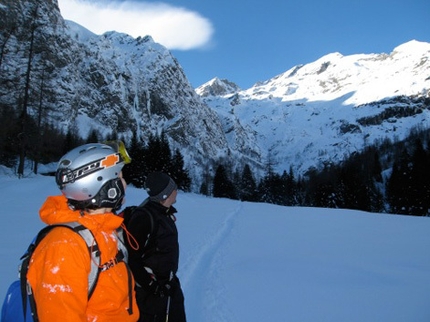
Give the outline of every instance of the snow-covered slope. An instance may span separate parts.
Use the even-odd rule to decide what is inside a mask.
[[[261,159],[271,163],[279,171],[288,170],[291,165],[300,172],[304,172],[311,167],[319,167],[326,162],[338,162],[354,151],[360,151],[364,146],[386,139],[403,139],[413,127],[430,128],[430,43],[411,41],[396,47],[391,54],[361,54],[346,56],[336,53],[329,54],[311,63],[294,67],[282,74],[245,90],[229,91],[221,95],[209,95],[213,80],[196,89],[206,103],[217,112],[221,120],[230,145],[236,149],[251,149],[261,152]],[[243,142],[253,142],[251,148]]]
[[[175,206],[178,210],[177,223],[180,239],[180,264],[178,273],[185,293],[188,321],[207,322],[279,321],[310,322],[320,321],[377,322],[429,321],[430,272],[430,218],[368,213],[352,210],[286,207],[213,198],[180,192]],[[4,296],[9,283],[16,278],[19,259],[41,225],[37,212],[46,196],[59,193],[53,177],[18,178],[2,174],[0,178],[0,214],[2,226],[0,254],[2,261],[0,268],[0,298]],[[145,191],[129,187],[126,192],[127,205],[138,204],[147,196]]]

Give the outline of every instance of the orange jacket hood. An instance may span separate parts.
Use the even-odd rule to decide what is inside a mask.
[[[40,217],[43,222],[49,225],[74,221],[78,221],[88,228],[93,229],[100,226],[101,223],[104,229],[116,229],[122,224],[123,219],[111,213],[105,214],[89,215],[83,212],[73,210],[68,206],[67,199],[61,195],[59,196],[49,196],[41,208],[39,212]]]

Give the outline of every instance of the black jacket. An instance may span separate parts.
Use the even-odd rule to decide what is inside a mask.
[[[148,200],[141,206],[137,207],[130,217],[125,219],[126,228],[136,240],[139,246],[137,250],[133,249],[131,243],[126,242],[129,255],[129,265],[134,275],[136,282],[143,288],[150,283],[151,278],[144,267],[149,267],[155,275],[158,281],[167,281],[171,273],[176,274],[178,269],[179,253],[178,232],[176,227],[174,214],[176,210],[173,206],[167,208],[158,203]],[[150,213],[154,221],[151,221]]]

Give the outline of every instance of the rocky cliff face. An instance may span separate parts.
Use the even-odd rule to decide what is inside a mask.
[[[1,15],[9,18],[2,22],[2,84],[0,91],[2,104],[17,104],[16,95],[23,91],[23,79],[17,79],[16,75],[24,75],[27,70],[31,35],[34,37],[34,49],[32,61],[32,87],[30,100],[33,107],[43,91],[46,120],[65,130],[76,128],[84,138],[93,129],[105,134],[114,132],[121,136],[130,137],[135,130],[143,140],[151,134],[165,132],[173,148],[179,148],[185,156],[185,164],[203,165],[202,160],[215,160],[228,151],[227,142],[217,115],[201,100],[189,83],[180,65],[167,49],[153,41],[150,36],[135,39],[125,34],[110,32],[98,36],[72,22],[65,22],[61,16],[56,1],[7,1],[1,0],[0,5]],[[29,113],[37,113],[30,105]]]

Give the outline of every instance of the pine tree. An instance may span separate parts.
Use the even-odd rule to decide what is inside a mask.
[[[18,148],[19,146],[18,141],[18,137],[19,129],[17,125],[18,123],[18,118],[13,108],[9,105],[1,105],[0,109],[2,124],[0,128],[0,163],[8,167],[12,167],[16,166],[16,156],[19,152]]]
[[[275,204],[282,205],[286,205],[286,187],[285,182],[280,175],[274,172],[269,168],[269,171],[264,178],[260,181],[259,188],[260,201]]]
[[[389,204],[391,212],[399,214],[410,214],[411,196],[411,189],[410,184],[411,180],[410,157],[405,148],[402,153],[394,162],[392,168],[392,172],[390,177],[387,183],[387,200]]]
[[[316,207],[338,208],[344,201],[343,190],[344,190],[342,182],[339,182],[338,174],[339,170],[334,166],[327,163],[319,173],[316,169],[314,169],[308,173],[309,178],[306,183],[307,184],[301,183],[308,188],[306,188],[305,204],[309,206]]]
[[[368,186],[369,182],[366,177],[366,173],[364,165],[361,163],[359,158],[355,158],[357,159],[351,161],[341,169],[340,174],[340,181],[342,185],[343,189],[342,193],[343,193],[344,204],[340,207],[351,209],[357,209],[369,211],[370,209],[370,202],[368,192]]]
[[[225,167],[223,165],[219,165],[216,170],[216,171],[213,183],[213,196],[215,197],[224,198],[237,199],[237,195],[233,184],[228,177]]]
[[[62,147],[64,146],[66,136],[53,124],[48,124],[44,125],[41,131],[41,138],[40,136],[41,143],[41,147],[40,162],[43,164],[47,164],[52,162],[56,162],[63,156],[63,151]]]
[[[182,155],[179,150],[180,149],[176,149],[174,154],[170,163],[171,165],[170,171],[172,179],[177,183],[179,189],[185,191],[190,191],[191,184],[191,180],[189,176],[188,172],[184,167],[184,160]]]
[[[136,132],[133,132],[133,135],[130,144],[127,148],[127,150],[131,158],[131,163],[124,166],[123,171],[123,176],[127,183],[131,184],[138,188],[142,188],[147,174],[145,171],[145,150],[142,143],[138,137]]]
[[[286,195],[285,198],[286,203],[284,204],[290,206],[297,205],[297,200],[298,200],[297,196],[298,192],[296,183],[294,177],[294,175],[292,167],[290,167],[289,173],[284,172],[282,179],[284,181],[286,189],[285,192]]]
[[[240,181],[238,179],[239,185],[238,183],[239,189],[239,196],[240,200],[247,201],[257,201],[257,186],[250,168],[248,164],[246,164],[243,170]]]
[[[166,136],[162,133],[161,137],[156,136],[152,135],[148,138],[148,141],[146,146],[144,158],[145,158],[145,174],[156,171],[160,171],[170,175],[171,165],[171,152],[169,144]]]
[[[377,151],[373,151],[373,161],[371,169],[371,174],[375,182],[381,183],[383,182],[382,175],[382,167],[380,161],[379,153]]]
[[[37,21],[39,7],[39,3],[36,3],[32,13],[32,18],[30,32],[28,53],[27,62],[27,68],[25,73],[25,77],[24,92],[23,97],[22,104],[18,104],[23,107],[22,108],[19,119],[20,119],[21,131],[20,144],[20,148],[19,161],[17,173],[19,177],[22,177],[24,173],[24,167],[25,159],[28,147],[28,125],[27,123],[30,118],[28,112],[30,101],[31,78],[35,47],[35,38],[36,30],[40,27]]]
[[[213,183],[213,178],[210,172],[211,167],[208,165],[206,165],[206,168],[203,173],[202,179],[202,183],[199,190],[200,194],[206,195],[207,196],[211,196],[213,192],[211,188],[212,188],[213,185],[210,184]]]
[[[100,135],[97,130],[93,129],[91,129],[88,134],[87,138],[86,139],[86,143],[96,143],[100,142]]]
[[[65,140],[63,145],[62,146],[62,150],[61,155],[65,154],[69,151],[78,146],[82,143],[82,139],[80,138],[78,129],[76,124],[75,123],[71,125],[70,125],[66,134]]]
[[[430,170],[428,162],[428,156],[422,144],[421,140],[418,139],[415,143],[415,148],[411,160],[412,165],[411,170],[410,176],[411,196],[411,204],[410,213],[413,215],[418,215],[422,216],[427,214],[429,208],[429,204],[428,193],[430,185]]]

